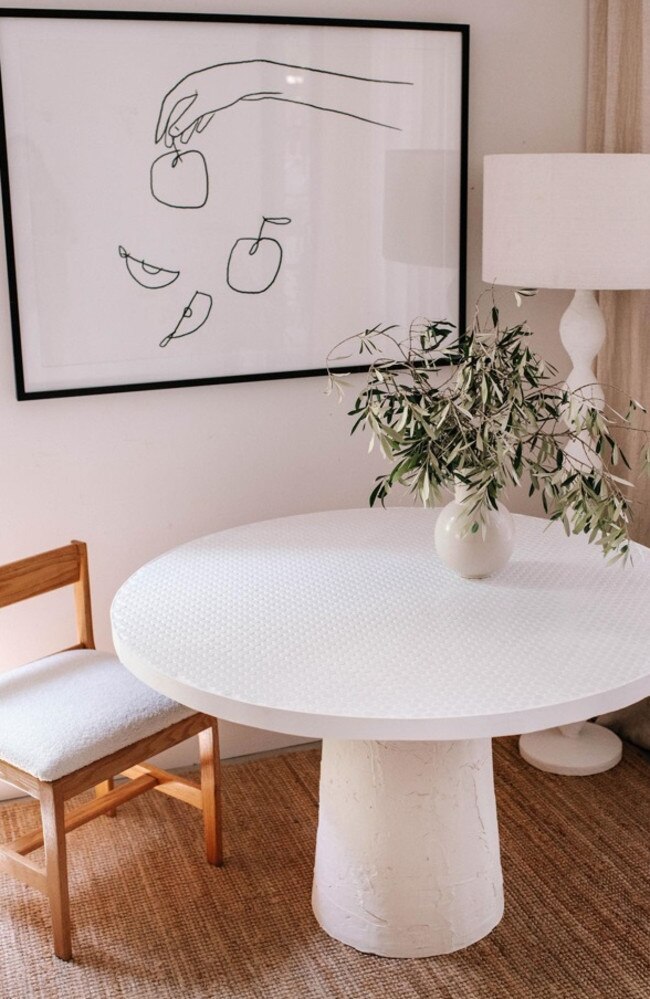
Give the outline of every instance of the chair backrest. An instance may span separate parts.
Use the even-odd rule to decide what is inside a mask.
[[[70,585],[74,587],[78,644],[71,648],[94,648],[94,641],[88,567],[87,548],[84,542],[72,541],[69,545],[41,553],[0,567],[0,608]]]

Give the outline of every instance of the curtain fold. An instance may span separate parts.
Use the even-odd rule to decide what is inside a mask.
[[[589,0],[589,62],[587,124],[587,151],[614,153],[650,152],[650,4],[640,0]],[[625,398],[635,398],[650,408],[650,291],[610,292],[600,292],[599,298],[606,320],[608,336],[597,362],[597,373],[610,403],[619,410]],[[638,457],[642,436],[631,431],[621,431],[617,435],[621,447],[633,466],[631,478],[635,486],[632,496],[634,514],[632,534],[635,540],[650,546],[650,479],[638,477]],[[650,415],[639,421],[650,431]]]
[[[587,152],[626,153],[650,153],[650,0],[589,0],[589,53],[587,121]],[[650,409],[650,290],[623,292],[600,292],[599,299],[607,325],[607,341],[597,360],[597,377],[604,386],[607,399],[616,409],[620,409],[621,399],[634,398]],[[634,482],[632,538],[650,546],[650,479],[638,475],[639,434],[622,430],[615,435],[634,469],[624,475]],[[625,738],[650,750],[650,697],[637,704],[597,719]],[[650,430],[650,414],[637,414],[645,430]]]

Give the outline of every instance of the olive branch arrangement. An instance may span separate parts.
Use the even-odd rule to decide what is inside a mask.
[[[395,484],[406,486],[426,506],[439,503],[442,490],[461,485],[468,532],[484,528],[490,509],[497,509],[499,496],[506,487],[519,485],[527,472],[530,495],[539,491],[544,509],[551,521],[561,520],[567,535],[584,533],[613,561],[629,558],[631,502],[624,490],[633,484],[612,470],[630,464],[614,439],[617,428],[637,429],[646,439],[641,450],[643,471],[650,472],[650,447],[645,432],[633,426],[634,412],[646,410],[639,402],[629,399],[622,414],[606,404],[601,409],[590,385],[573,391],[554,380],[557,370],[533,352],[526,339],[532,335],[525,323],[501,328],[498,310],[493,302],[487,322],[481,323],[478,306],[472,327],[459,337],[451,323],[423,321],[413,324],[405,341],[397,339],[394,326],[376,326],[340,342],[327,357],[328,393],[336,389],[341,399],[349,378],[331,365],[351,358],[352,352],[340,356],[340,349],[353,344],[372,359],[364,387],[349,414],[355,419],[351,433],[367,427],[371,432],[369,451],[377,441],[393,468],[376,479],[369,503],[384,502]],[[516,299],[533,294],[533,290],[519,289]],[[380,350],[388,350],[392,357],[381,357]]]

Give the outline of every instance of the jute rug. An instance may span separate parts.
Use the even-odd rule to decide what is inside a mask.
[[[199,813],[154,792],[126,805],[115,819],[103,818],[69,835],[76,962],[67,966],[51,956],[47,907],[42,897],[0,875],[0,996],[4,999],[86,999],[122,997],[192,999],[506,999],[647,999],[650,995],[650,759],[628,748],[621,766],[597,777],[574,779],[549,776],[527,767],[518,757],[514,738],[494,744],[507,906],[504,919],[492,934],[471,948],[449,956],[409,961],[364,956],[326,936],[315,923],[309,905],[316,821],[319,754],[315,749],[225,766],[226,866],[218,871],[204,864]],[[19,803],[0,807],[0,838],[13,838],[34,823],[34,805]]]

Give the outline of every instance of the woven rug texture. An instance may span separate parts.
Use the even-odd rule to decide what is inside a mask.
[[[164,795],[149,793],[122,807],[114,820],[105,816],[68,835],[75,963],[66,964],[52,957],[47,903],[41,895],[0,874],[0,999],[168,999],[576,999],[650,999],[650,757],[627,746],[621,766],[591,778],[561,778],[530,769],[519,757],[515,739],[495,740],[495,764],[506,903],[504,919],[486,939],[454,955],[416,960],[395,960],[363,955],[323,934],[311,914],[310,891],[317,819],[319,750],[313,749],[224,766],[225,867],[213,870],[204,862],[200,813]],[[0,840],[10,840],[34,826],[38,806],[21,801],[0,807]]]

